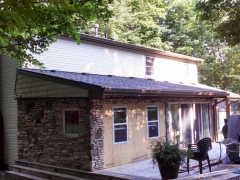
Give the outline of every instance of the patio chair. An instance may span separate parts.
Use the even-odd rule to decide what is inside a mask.
[[[190,159],[197,160],[199,163],[200,174],[202,174],[202,161],[207,160],[210,172],[211,172],[211,167],[209,158],[208,153],[208,151],[212,149],[212,145],[211,140],[210,138],[204,138],[200,140],[195,144],[188,144],[188,148],[192,150],[193,152],[193,157],[189,158],[187,158],[187,170],[189,175],[189,161]]]

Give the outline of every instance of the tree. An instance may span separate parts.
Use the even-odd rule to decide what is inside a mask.
[[[171,51],[183,54],[197,57],[202,58],[206,61],[199,66],[199,82],[203,84],[230,91],[234,92],[239,93],[239,88],[240,76],[239,66],[240,61],[237,59],[240,55],[240,49],[236,47],[229,47],[227,43],[220,41],[217,37],[217,33],[213,31],[214,28],[212,24],[207,21],[203,21],[199,17],[200,13],[195,11],[196,1],[188,0],[183,1],[173,1],[165,13],[166,18],[162,20],[160,25],[166,30],[162,32],[161,39],[163,43],[167,43],[171,47]],[[217,22],[214,23],[217,25]]]
[[[114,12],[114,17],[110,18],[108,23],[101,21],[97,20],[89,24],[88,28],[86,29],[86,33],[92,33],[91,28],[94,23],[100,24],[99,31],[100,36],[107,36],[107,38],[112,38],[119,41],[137,45],[140,45],[157,48],[161,48],[165,45],[161,41],[161,28],[159,25],[159,19],[163,19],[165,16],[164,14],[166,6],[166,1],[162,0],[114,0],[113,4],[109,4],[109,9]]]
[[[214,31],[217,32],[217,38],[219,38],[222,42],[226,41],[231,47],[240,43],[240,38],[239,34],[240,30],[240,18],[239,20],[240,12],[240,5],[239,1],[233,0],[199,0],[196,7],[197,7],[198,11],[202,12],[201,17],[202,20],[206,20],[210,22],[214,25]]]
[[[39,54],[46,50],[50,44],[56,40],[56,36],[64,34],[68,34],[72,38],[78,43],[80,43],[80,37],[79,33],[84,26],[90,21],[94,20],[96,18],[106,22],[112,15],[112,13],[108,8],[109,3],[112,3],[112,0],[2,0],[0,3],[1,12],[0,10],[0,54],[8,54],[10,57],[18,59],[22,63],[24,62],[43,67],[43,64],[34,58],[33,54]]]

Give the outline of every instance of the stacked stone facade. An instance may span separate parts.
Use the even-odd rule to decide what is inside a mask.
[[[103,142],[104,140],[104,136],[103,112],[103,108],[102,104],[98,103],[98,101],[94,100],[89,100],[90,121],[90,136],[91,140],[90,144],[91,148],[91,169],[92,171],[99,170],[103,169],[104,165],[104,154],[103,150],[104,146]]]
[[[19,133],[18,138],[18,151],[19,159],[53,165],[77,169],[92,170],[91,160],[90,133],[90,129],[89,114],[87,106],[87,99],[18,99],[18,129]],[[63,134],[63,109],[79,109],[79,129],[80,129],[78,137],[68,137]]]
[[[101,170],[104,166],[104,143],[103,105],[106,104],[119,105],[135,103],[143,103],[152,104],[161,102],[165,102],[165,111],[166,136],[169,137],[169,121],[167,113],[168,102],[210,102],[211,99],[193,98],[148,98],[112,98],[94,99],[82,98],[64,99],[60,98],[44,99],[18,99],[18,153],[19,159],[24,160],[70,168],[91,171]],[[66,136],[63,131],[63,111],[69,109],[79,109],[79,134],[75,137]]]

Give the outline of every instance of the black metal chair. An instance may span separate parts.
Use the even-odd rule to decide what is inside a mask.
[[[210,172],[211,172],[211,167],[209,158],[208,153],[208,151],[212,149],[212,145],[211,140],[210,138],[204,138],[200,140],[195,144],[188,144],[188,148],[192,150],[193,152],[193,157],[189,158],[187,158],[187,170],[189,175],[189,161],[190,159],[197,160],[199,163],[200,174],[202,174],[202,161],[207,160]]]

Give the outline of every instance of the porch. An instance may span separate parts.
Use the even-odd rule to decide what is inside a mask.
[[[178,179],[235,179],[240,178],[240,174],[233,173],[234,170],[239,169],[240,169],[240,165],[236,164],[232,162],[226,163],[220,163],[218,167],[218,162],[220,150],[219,146],[217,143],[213,143],[213,148],[209,153],[211,164],[212,172],[210,173],[206,162],[202,163],[204,164],[203,173],[204,174],[200,175],[197,161],[190,161],[190,172],[188,176],[188,174],[185,166],[181,167],[180,170],[179,174]],[[145,179],[154,180],[161,179],[161,177],[157,166],[153,167],[153,164],[151,163],[151,159],[146,159],[140,161],[131,163],[102,170],[94,172],[94,173],[103,175],[107,175],[115,177],[120,177],[124,179]],[[226,146],[222,147],[222,158],[220,158],[224,161],[226,157]]]

